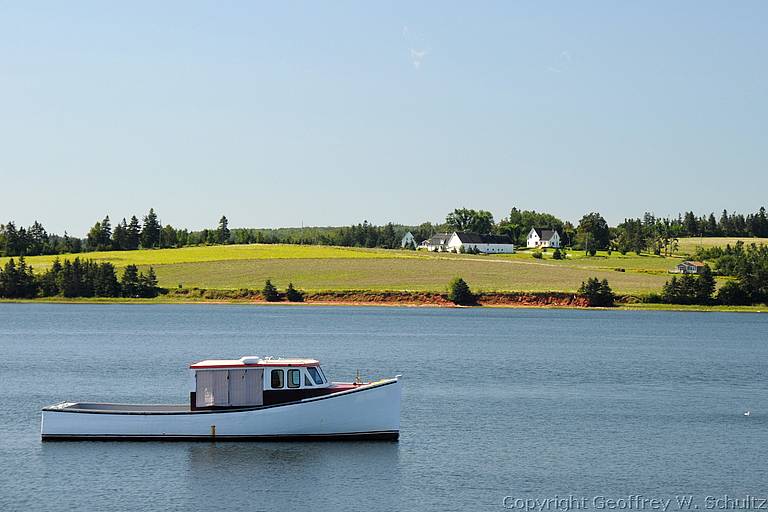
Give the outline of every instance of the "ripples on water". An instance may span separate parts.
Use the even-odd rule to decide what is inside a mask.
[[[768,316],[752,314],[544,310],[282,307],[190,305],[76,305],[0,304],[0,503],[7,510],[417,510],[499,510],[504,496],[547,497],[554,495],[605,496],[760,495],[768,478],[768,400],[766,396]],[[392,443],[40,443],[39,408],[63,399],[127,402],[184,403],[187,399],[189,361],[217,357],[238,357],[245,354],[317,357],[332,380],[351,380],[358,368],[366,379],[404,374],[401,442]]]

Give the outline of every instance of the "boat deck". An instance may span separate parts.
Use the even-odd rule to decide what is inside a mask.
[[[68,402],[63,402],[44,408],[45,410],[81,412],[104,413],[116,412],[121,413],[168,413],[191,412],[189,404],[126,404],[104,403]]]

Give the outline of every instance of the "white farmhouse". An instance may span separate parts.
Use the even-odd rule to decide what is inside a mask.
[[[560,236],[556,230],[533,227],[529,233],[527,239],[527,247],[531,248],[542,247],[560,248]]]
[[[514,253],[514,246],[510,237],[506,235],[482,235],[464,232],[453,232],[446,243],[447,250],[453,252],[461,252],[462,246],[465,252],[477,252],[489,254],[500,253]]]
[[[443,252],[447,251],[447,243],[453,233],[437,233],[428,239],[423,241],[419,244],[418,249],[424,249],[430,251],[434,251]]]

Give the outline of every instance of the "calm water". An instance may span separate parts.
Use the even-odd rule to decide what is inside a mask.
[[[535,310],[266,307],[193,305],[46,305],[0,304],[0,504],[3,510],[501,510],[504,496],[543,498],[559,495],[624,497],[633,494],[664,498],[686,493],[698,497],[768,493],[768,315]],[[366,378],[404,374],[401,442],[391,443],[40,443],[39,408],[63,399],[132,402],[186,402],[188,382],[186,363],[209,357],[238,357],[245,354],[317,357],[332,380],[350,380],[358,368]]]

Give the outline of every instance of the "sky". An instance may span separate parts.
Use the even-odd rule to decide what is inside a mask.
[[[768,1],[405,2],[173,2],[0,2],[0,221],[27,225],[38,219],[51,232],[81,235],[107,213],[114,221],[155,208],[162,222],[193,229],[214,226],[224,213],[234,228],[324,225],[439,222],[457,206],[490,210],[498,221],[513,207],[550,212],[573,222],[589,211],[599,211],[612,224],[650,211],[661,217],[691,210],[701,214],[726,209],[749,213],[768,203],[768,145]]]

